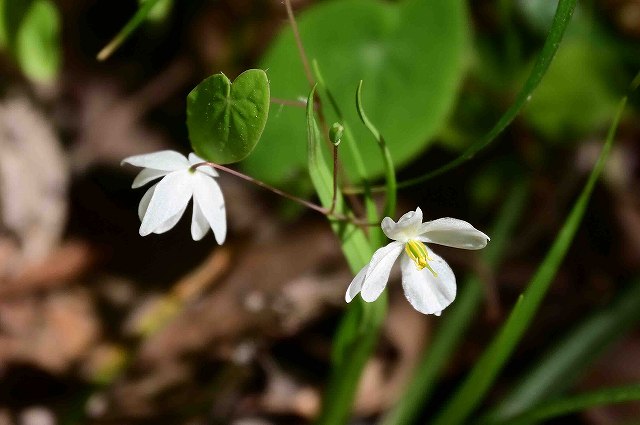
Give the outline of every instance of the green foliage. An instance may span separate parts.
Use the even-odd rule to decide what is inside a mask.
[[[152,9],[151,8],[147,16],[147,20],[158,22],[165,20],[169,15],[172,9],[174,4],[174,0],[159,0]],[[142,6],[142,4],[149,0],[138,0],[139,5]]]
[[[567,39],[549,70],[546,77],[524,112],[524,116],[535,129],[551,142],[573,141],[606,126],[618,98],[614,93],[610,79],[615,68],[614,55],[604,46],[600,45],[592,39],[581,36]]]
[[[640,282],[636,280],[629,285],[618,297],[615,302],[600,311],[594,312],[578,326],[560,339],[557,345],[541,359],[536,360],[518,384],[514,386],[505,399],[483,419],[482,424],[497,424],[510,420],[550,398],[567,390],[585,370],[591,364],[601,356],[603,352],[635,326],[640,320]]]
[[[329,425],[344,423],[349,415],[362,370],[376,344],[381,326],[385,317],[387,304],[386,293],[373,303],[366,303],[360,299],[354,300],[349,306],[335,337],[335,344],[332,355],[333,367],[329,378],[320,417],[316,423]],[[320,199],[325,208],[329,208],[333,200],[333,185],[332,174],[322,148],[323,138],[316,122],[313,108],[315,91],[315,86],[308,97],[306,110],[308,162],[309,174]],[[342,250],[354,275],[369,262],[375,247],[370,244],[362,230],[354,225],[342,222],[334,222],[331,227],[341,240]],[[341,192],[336,193],[336,211],[344,214],[348,214]]]
[[[383,425],[407,425],[413,423],[434,390],[437,380],[458,346],[478,310],[484,291],[483,284],[477,276],[468,276],[461,286],[460,294],[444,316],[442,324],[415,371],[409,384],[401,396],[397,405],[388,414],[383,420]],[[521,215],[528,197],[528,186],[521,182],[516,182],[512,187],[490,233],[492,237],[490,244],[482,251],[482,258],[493,271],[497,268],[507,248],[511,234]]]
[[[536,407],[505,423],[511,425],[523,425],[533,423],[537,423],[549,419],[585,410],[592,407],[640,400],[640,384],[634,384],[620,387],[600,389],[590,392],[576,395],[562,399],[549,402]]]
[[[58,76],[61,64],[61,53],[60,36],[61,18],[57,8],[51,0],[0,0],[0,41],[3,46],[7,47],[25,75],[35,81],[47,83],[52,81]]]
[[[399,182],[397,188],[405,188],[419,184],[459,166],[472,158],[479,152],[491,144],[506,127],[512,122],[527,103],[547,72],[559,46],[576,6],[577,0],[559,0],[552,26],[546,39],[543,47],[524,84],[518,94],[514,102],[485,136],[480,138],[468,147],[460,156],[440,167],[415,178]]]
[[[362,81],[360,81],[356,93],[356,108],[359,116],[362,122],[376,141],[380,149],[380,154],[383,160],[386,183],[386,199],[383,211],[383,215],[388,216],[393,216],[395,212],[397,200],[397,189],[395,167],[388,147],[384,138],[368,117],[364,109],[362,102]]]
[[[237,162],[248,156],[253,150],[260,139],[267,119],[270,101],[269,84],[265,71],[254,69],[245,71],[236,78],[233,83],[223,74],[215,74],[204,80],[189,93],[187,100],[187,126],[192,147],[197,154],[211,162],[222,164]]]
[[[572,241],[584,214],[595,184],[603,170],[614,139],[618,124],[627,100],[626,95],[621,102],[609,131],[606,142],[583,190],[577,200],[552,246],[525,291],[520,297],[499,333],[482,355],[466,379],[435,421],[435,425],[456,425],[464,422],[480,403],[493,382],[521,339],[539,307]]]
[[[467,15],[464,2],[460,0],[406,0],[398,3],[368,0],[343,0],[322,2],[302,13],[298,20],[302,41],[308,55],[322,66],[327,86],[331,88],[347,122],[356,123],[358,119],[353,104],[353,94],[360,80],[366,81],[368,89],[364,99],[370,117],[387,139],[387,144],[396,165],[406,163],[428,146],[429,140],[440,128],[453,102],[464,68],[463,58],[467,45]],[[283,181],[297,169],[304,167],[306,155],[300,140],[304,140],[303,112],[294,108],[273,109],[263,137],[263,142],[245,164],[252,175],[274,182]],[[293,34],[288,28],[277,39],[266,54],[260,65],[269,72],[274,98],[297,99],[305,95],[309,86],[297,55]],[[379,176],[384,170],[377,147],[371,142],[365,128],[353,126],[353,142],[362,156],[367,178]],[[351,150],[344,149],[342,159],[349,177],[353,180],[360,180]]]

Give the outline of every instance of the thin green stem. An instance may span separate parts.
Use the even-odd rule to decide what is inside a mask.
[[[334,144],[332,149],[333,155],[333,171],[332,175],[333,191],[331,206],[329,210],[330,214],[334,212],[336,205],[337,193],[337,189],[338,157],[338,150],[339,144]]]
[[[385,216],[394,217],[397,200],[397,185],[395,169],[391,155],[384,138],[379,131],[366,115],[362,101],[362,86],[363,82],[361,79],[356,91],[356,109],[363,123],[372,135],[379,146],[384,165],[386,182],[386,197],[384,211]]]
[[[318,86],[323,90],[324,94],[328,99],[333,111],[344,127],[344,140],[354,161],[356,171],[364,187],[363,196],[366,209],[366,214],[369,221],[380,221],[376,206],[369,189],[370,185],[366,179],[366,171],[364,163],[355,143],[355,139],[350,129],[349,123],[346,120],[335,98],[326,83],[317,61],[313,59],[312,64],[314,74],[318,82]],[[376,240],[376,245],[380,244],[386,239],[380,228],[377,230],[373,229],[369,237]],[[350,194],[343,192],[348,198],[354,207],[359,206],[352,201],[354,201],[355,194]]]
[[[99,61],[103,61],[110,57],[113,53],[131,34],[134,30],[144,22],[150,12],[159,0],[145,0],[140,6],[138,10],[134,15],[113,39],[97,54],[97,58]]]

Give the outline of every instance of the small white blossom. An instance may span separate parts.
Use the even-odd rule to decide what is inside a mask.
[[[132,188],[138,188],[158,178],[163,178],[146,191],[140,202],[138,211],[141,222],[139,233],[142,237],[152,233],[162,234],[174,227],[183,215],[193,196],[193,207],[191,233],[194,240],[201,240],[211,227],[218,244],[222,244],[226,236],[226,217],[224,199],[219,186],[213,178],[219,176],[213,168],[206,166],[192,168],[192,166],[205,161],[192,152],[188,158],[177,152],[166,150],[153,153],[127,157],[121,162],[144,168],[133,181]]]
[[[444,260],[426,247],[424,243],[431,243],[458,248],[474,250],[484,248],[489,240],[488,236],[481,232],[465,221],[451,218],[443,218],[423,223],[423,213],[418,207],[415,212],[411,211],[403,215],[396,224],[390,217],[385,217],[381,224],[382,229],[386,236],[394,241],[374,252],[371,260],[355,277],[348,288],[345,298],[348,303],[359,293],[365,302],[374,302],[386,287],[392,267],[399,256],[402,275],[402,283],[406,298],[415,309],[423,313],[439,315],[456,297],[456,279],[451,269]],[[401,255],[404,250],[406,255]]]

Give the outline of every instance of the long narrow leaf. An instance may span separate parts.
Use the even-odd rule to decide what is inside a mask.
[[[397,186],[395,170],[391,154],[382,135],[368,117],[365,112],[361,97],[362,87],[362,81],[361,79],[356,92],[356,108],[363,123],[370,132],[378,144],[384,164],[386,184],[386,199],[383,215],[393,217],[395,213],[397,197]]]
[[[344,424],[350,414],[351,408],[364,366],[375,346],[386,311],[387,302],[385,294],[373,303],[366,303],[358,298],[350,304],[335,337],[332,360],[333,364],[323,402],[323,406],[317,424]],[[328,208],[332,203],[333,193],[332,174],[323,153],[321,143],[322,137],[316,122],[313,107],[316,86],[308,96],[307,107],[308,160],[311,179],[323,205]],[[343,251],[353,272],[358,272],[370,259],[374,249],[366,238],[362,230],[352,224],[342,223],[333,223],[332,227],[341,240]],[[341,193],[337,193],[336,210],[348,215]]]
[[[640,400],[640,384],[619,387],[602,389],[591,392],[581,394],[550,402],[545,403],[530,410],[512,420],[504,423],[510,425],[519,425],[546,420],[582,411],[592,407],[621,403]]]
[[[515,118],[522,108],[526,104],[544,76],[559,46],[565,31],[569,23],[578,0],[560,0],[557,7],[552,25],[541,52],[536,61],[527,80],[518,94],[515,101],[488,133],[470,146],[458,157],[449,163],[421,176],[398,183],[398,189],[406,188],[426,181],[450,170],[473,158],[475,154],[488,146]]]
[[[321,144],[322,136],[315,120],[313,108],[315,91],[315,86],[309,96],[307,108],[308,148],[308,155],[309,173],[313,184],[324,207],[329,208],[333,200],[333,175],[323,153]],[[371,247],[362,230],[352,224],[337,222],[332,225],[335,232],[340,236],[343,250],[351,269],[355,273],[369,261],[373,252]],[[344,214],[348,213],[341,193],[339,189],[336,198],[336,210]]]
[[[157,4],[159,0],[145,0],[140,6],[138,10],[134,15],[117,34],[97,55],[97,59],[101,61],[105,60],[130,36],[132,32],[146,20],[153,7]]]
[[[593,361],[599,358],[606,349],[628,332],[640,321],[640,281],[636,280],[630,283],[628,287],[617,297],[616,301],[606,308],[590,316],[581,324],[566,336],[559,338],[561,342],[542,359],[535,361],[531,370],[498,406],[480,422],[484,424],[498,424],[513,418],[543,401],[567,390]]]
[[[318,89],[322,91],[329,102],[331,108],[344,128],[343,147],[345,144],[354,161],[357,174],[363,185],[363,197],[368,221],[374,222],[381,220],[378,214],[376,205],[371,194],[371,189],[366,177],[366,168],[361,155],[356,145],[354,136],[349,123],[345,118],[343,113],[330,89],[326,84],[318,62],[313,59],[312,66],[314,75],[318,83]],[[382,244],[385,239],[384,235],[380,228],[375,228],[370,230],[370,238],[374,245]]]
[[[481,356],[465,381],[435,421],[435,425],[456,425],[464,422],[483,399],[491,385],[519,342],[536,312],[569,248],[582,219],[595,184],[603,169],[614,139],[616,130],[627,100],[626,95],[621,101],[614,119],[608,133],[606,142],[583,190],[573,207],[554,243],[529,284],[524,294],[520,298],[497,336]]]
[[[483,290],[483,284],[477,276],[469,276],[461,287],[461,292],[450,310],[443,318],[443,323],[416,370],[413,378],[401,396],[397,405],[383,420],[383,425],[407,425],[413,423],[424,407],[434,389],[437,380],[468,327],[482,300]],[[527,185],[518,181],[512,188],[490,233],[492,238],[491,242],[482,252],[483,259],[489,268],[495,269],[503,256],[513,229],[521,215],[528,193]]]

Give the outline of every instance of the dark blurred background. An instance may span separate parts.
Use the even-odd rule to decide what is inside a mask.
[[[287,25],[283,3],[275,0],[200,0],[167,2],[106,61],[98,62],[95,55],[137,11],[137,2],[55,0],[60,27],[51,51],[60,50],[59,65],[43,77],[19,60],[5,40],[0,68],[0,425],[99,424],[306,424],[316,415],[328,371],[331,339],[345,306],[343,297],[351,276],[333,235],[321,216],[292,208],[288,202],[225,174],[219,180],[226,197],[230,237],[221,248],[210,235],[197,244],[190,239],[187,218],[167,234],[139,237],[137,207],[142,191],[129,189],[135,172],[119,165],[122,157],[162,149],[190,152],[185,123],[185,95],[206,76],[221,71],[233,78],[247,68],[257,67],[276,34]],[[487,344],[543,258],[596,159],[617,103],[640,64],[640,0],[594,0],[581,2],[553,64],[527,108],[491,147],[463,166],[422,185],[400,192],[400,213],[421,205],[427,219],[449,216],[465,219],[487,232],[513,181],[527,181],[527,203],[499,270],[485,277],[487,301],[449,367],[432,404],[425,407],[424,418],[447,396]],[[610,305],[638,280],[640,266],[639,115],[636,95],[622,120],[615,147],[574,242],[531,329],[489,399],[498,401],[533,362],[586,317]],[[398,178],[409,178],[447,162],[489,130],[514,99],[544,41],[557,3],[551,0],[481,1],[469,2],[470,44],[465,54],[463,75],[454,103],[428,149],[401,168]],[[396,401],[440,319],[412,311],[396,282],[390,285],[390,311],[379,346],[366,368],[353,412],[365,423],[372,423]],[[577,378],[575,388],[584,389],[640,381],[639,311]],[[598,425],[639,422],[640,406],[629,405],[593,409],[553,423]],[[476,254],[439,248],[458,276],[481,269]],[[294,1],[294,8],[301,13],[324,1]],[[284,183],[289,189],[305,191],[294,182]]]

